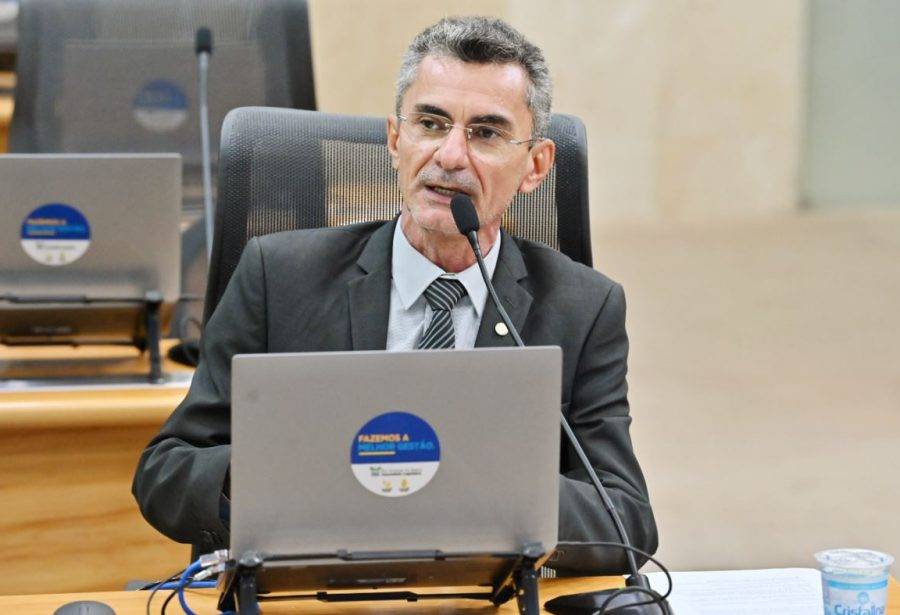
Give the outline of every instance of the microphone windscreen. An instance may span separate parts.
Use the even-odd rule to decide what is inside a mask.
[[[480,225],[477,213],[471,198],[467,194],[461,193],[457,193],[452,197],[450,207],[455,223],[461,234],[468,236],[470,232],[479,230]]]
[[[198,28],[196,35],[196,53],[211,53],[213,43],[211,30],[206,26]]]

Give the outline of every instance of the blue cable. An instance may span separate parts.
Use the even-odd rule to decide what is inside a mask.
[[[177,588],[179,602],[183,610],[186,615],[197,615],[187,604],[184,595],[184,590],[188,583],[188,579],[192,577],[202,569],[202,566],[199,559],[184,570],[178,583]]]
[[[178,599],[183,611],[187,615],[198,615],[187,605],[184,593],[185,588],[213,588],[217,586],[217,581],[199,581],[189,582],[189,579],[196,575],[203,567],[198,559],[184,570],[178,582],[177,583],[167,582],[162,584],[156,589],[176,589],[178,593]],[[232,611],[221,612],[221,615],[237,615]]]
[[[217,587],[217,581],[195,581],[187,584],[186,588],[196,589],[205,588],[213,588]],[[177,589],[179,586],[178,582],[166,582],[158,587],[161,590]]]

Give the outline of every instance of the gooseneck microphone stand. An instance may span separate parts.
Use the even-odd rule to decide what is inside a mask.
[[[208,78],[209,60],[213,46],[213,38],[211,30],[207,27],[199,27],[196,33],[195,50],[198,63],[198,102],[201,142],[204,234],[208,268],[211,262],[213,238],[214,210],[212,195],[210,131],[209,124],[208,95]],[[179,330],[180,343],[170,348],[168,356],[178,362],[196,367],[199,360],[199,339],[185,339],[184,332]],[[191,297],[182,296],[181,301],[202,301],[202,297],[195,296]],[[191,320],[186,314],[181,320],[182,324]]]
[[[620,517],[608,493],[597,475],[577,437],[563,414],[559,417],[562,428],[588,474],[605,508],[613,521],[622,544],[602,543],[605,546],[619,546],[624,549],[630,573],[626,580],[626,588],[585,593],[559,597],[545,604],[546,610],[557,615],[602,615],[606,613],[621,615],[646,615],[673,614],[664,597],[652,590],[646,577],[639,572],[634,552],[642,553],[632,546]],[[470,196],[458,192],[451,200],[451,211],[458,229],[469,240],[491,299],[517,346],[524,347],[524,343],[497,295],[484,262],[477,236],[480,223]],[[600,543],[585,543],[581,546],[602,546]],[[579,543],[568,543],[573,547]]]
[[[201,135],[202,172],[204,203],[205,233],[208,263],[211,260],[213,233],[213,223],[214,213],[212,197],[210,140],[208,100],[208,78],[209,58],[212,52],[213,41],[211,29],[202,27],[197,30],[196,39],[196,51],[198,59],[198,80],[199,90],[198,94]]]

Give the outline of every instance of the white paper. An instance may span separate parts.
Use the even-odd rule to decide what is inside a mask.
[[[821,576],[819,570],[800,568],[781,569],[696,572],[672,572],[674,590],[667,600],[676,615],[823,615],[824,610],[822,593]],[[667,588],[666,578],[662,572],[648,574],[652,588],[662,594]]]

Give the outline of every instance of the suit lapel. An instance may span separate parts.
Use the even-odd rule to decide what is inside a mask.
[[[521,333],[533,299],[531,293],[519,282],[527,277],[527,272],[520,250],[510,235],[502,231],[501,250],[492,280],[498,296],[516,328]],[[496,326],[503,321],[489,296],[482,317],[475,345],[476,347],[507,346],[514,346],[515,342],[510,334],[500,335],[496,330]]]
[[[352,344],[352,350],[382,350],[386,348],[390,303],[392,241],[397,218],[384,225],[373,233],[357,262],[363,274],[348,283],[348,295]],[[498,262],[492,280],[496,290],[513,323],[521,333],[533,299],[532,295],[520,282],[528,277],[522,254],[511,236],[501,230],[503,234]],[[503,321],[489,297],[484,310],[475,344],[476,347],[515,346],[511,334],[499,335],[494,327]]]
[[[348,294],[352,344],[352,350],[384,350],[386,346],[390,303],[391,281],[391,258],[393,234],[396,223],[396,218],[393,222],[384,224],[373,233],[356,263],[363,270],[363,275],[350,281],[348,285]]]

